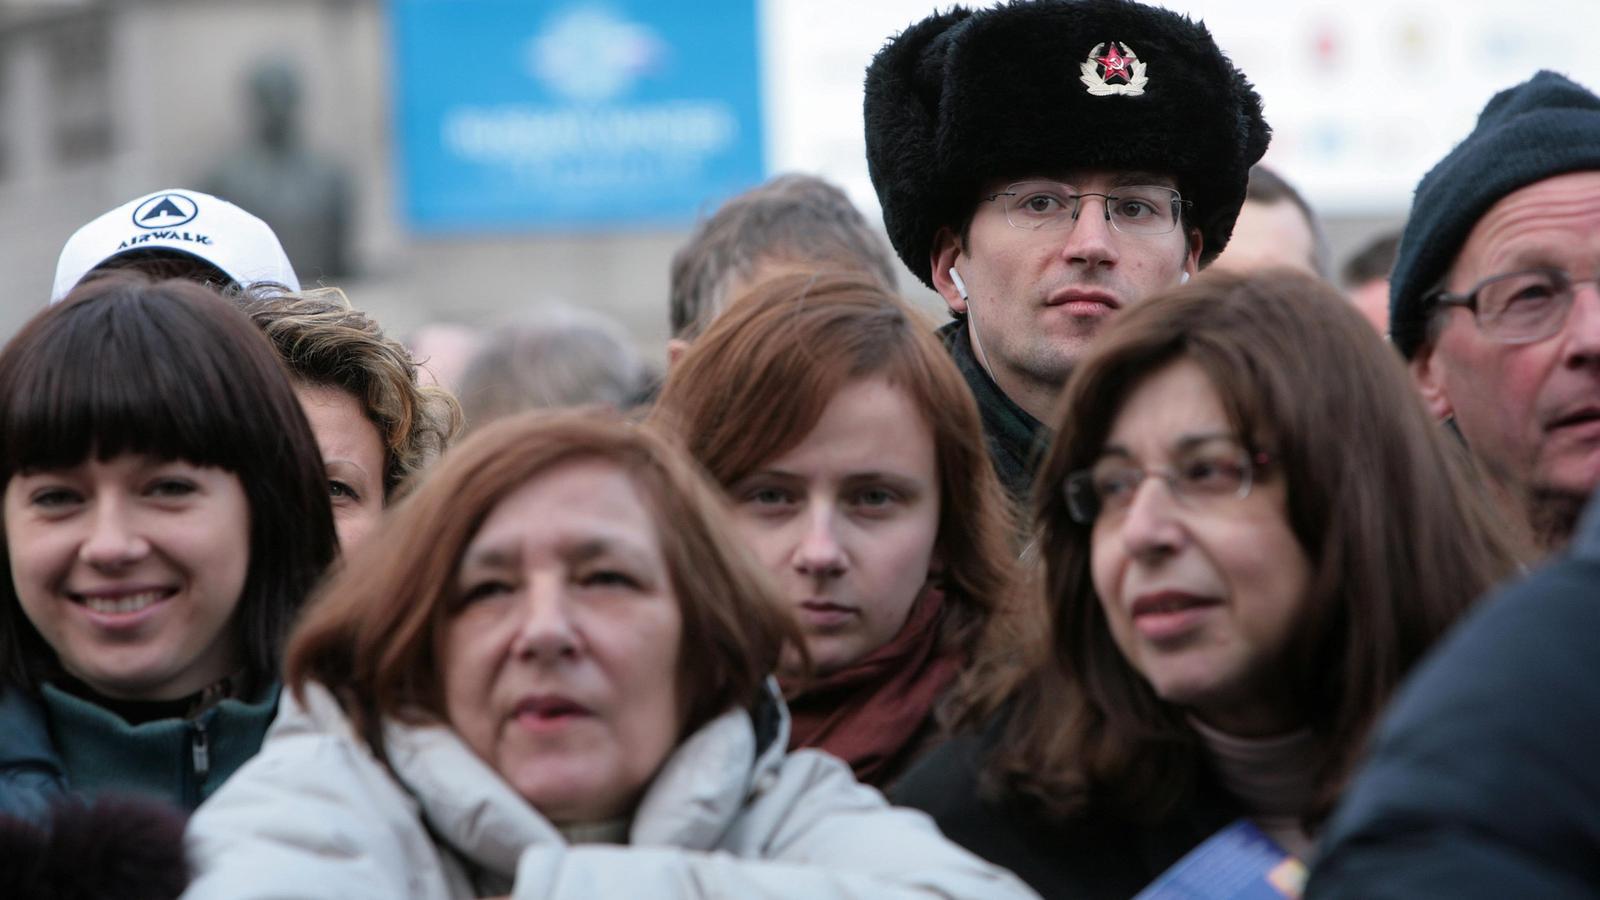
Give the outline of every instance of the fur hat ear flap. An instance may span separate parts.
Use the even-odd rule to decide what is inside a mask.
[[[869,65],[865,86],[864,116],[866,125],[868,170],[882,205],[886,229],[899,256],[924,283],[930,283],[929,244],[914,245],[921,235],[932,235],[948,217],[945,211],[956,198],[944,196],[939,182],[938,131],[946,86],[945,69],[946,51],[972,13],[959,6],[945,13],[933,15],[911,26],[886,45]]]

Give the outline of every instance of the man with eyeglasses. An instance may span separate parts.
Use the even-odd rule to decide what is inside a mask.
[[[869,168],[892,244],[909,269],[944,298],[956,321],[940,331],[978,401],[995,467],[1014,498],[1025,498],[1059,393],[1076,361],[1115,312],[1186,280],[1223,250],[1243,201],[1250,167],[1263,154],[1270,136],[1257,94],[1201,25],[1169,11],[1124,0],[1039,0],[974,11],[958,7],[916,22],[881,50],[867,70],[865,116]]]
[[[1502,502],[1543,550],[1556,551],[1567,543],[1586,501],[1600,483],[1600,192],[1600,97],[1562,76],[1545,71],[1491,99],[1473,132],[1425,176],[1418,188],[1391,279],[1391,337],[1410,364],[1425,401],[1436,416],[1452,423],[1491,477]]]

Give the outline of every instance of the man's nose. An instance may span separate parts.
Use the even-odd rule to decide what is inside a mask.
[[[1078,196],[1072,225],[1066,230],[1062,248],[1063,256],[1071,263],[1094,267],[1114,265],[1118,258],[1112,224],[1108,216],[1107,198],[1102,195],[1090,193]]]
[[[1569,366],[1586,368],[1600,366],[1600,275],[1575,283],[1572,304],[1564,329],[1566,362]]]

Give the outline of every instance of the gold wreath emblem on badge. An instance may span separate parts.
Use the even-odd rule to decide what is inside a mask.
[[[1090,52],[1081,66],[1081,81],[1086,87],[1089,94],[1096,96],[1141,96],[1149,79],[1145,73],[1146,65],[1127,44],[1115,41],[1099,43]]]

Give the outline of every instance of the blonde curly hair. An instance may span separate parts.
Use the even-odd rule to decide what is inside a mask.
[[[237,293],[242,308],[269,339],[297,382],[342,389],[358,398],[367,417],[378,427],[386,451],[383,478],[385,498],[391,498],[396,488],[437,458],[461,429],[463,417],[456,399],[444,388],[419,384],[416,364],[406,346],[386,335],[374,319],[353,307],[342,290],[330,286],[294,293],[277,286],[256,286]]]

